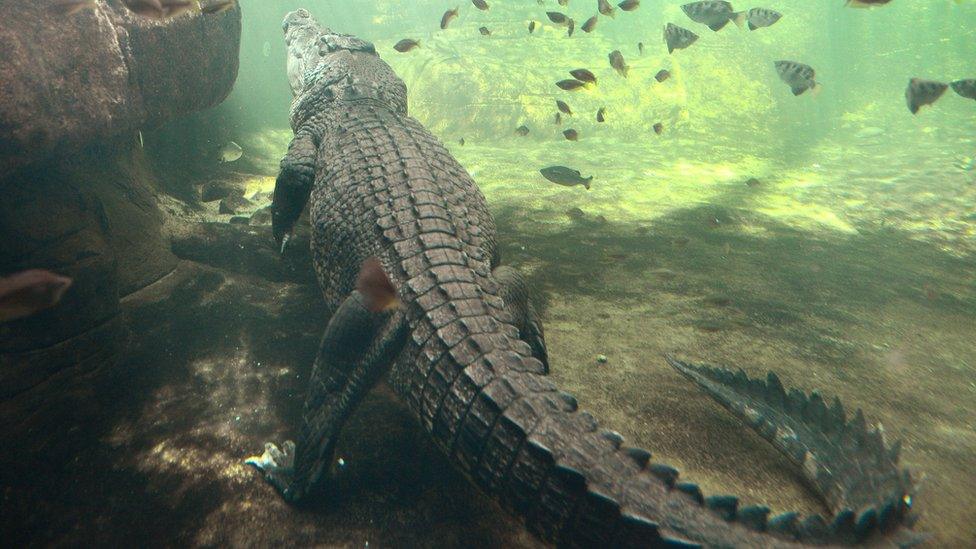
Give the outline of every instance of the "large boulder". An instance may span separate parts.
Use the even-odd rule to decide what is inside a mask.
[[[54,8],[55,2],[25,2],[0,0],[0,178],[4,177],[12,168],[54,155],[63,156],[92,142],[127,134],[159,124],[178,115],[216,105],[229,94],[237,75],[242,16],[239,7],[214,15],[188,14],[159,22],[133,14],[118,0],[98,0],[95,8],[67,16]]]

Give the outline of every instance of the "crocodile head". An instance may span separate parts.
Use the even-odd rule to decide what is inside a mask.
[[[331,56],[341,52],[360,52],[376,55],[375,47],[370,43],[350,35],[338,33],[319,24],[306,9],[299,9],[288,14],[282,23],[287,47],[287,72],[293,95],[297,96],[312,85],[321,71],[317,70],[323,62],[328,63]]]

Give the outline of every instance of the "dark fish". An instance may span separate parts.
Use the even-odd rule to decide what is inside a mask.
[[[536,21],[532,21],[531,20],[528,26],[528,31],[531,35],[533,33],[537,25]]]
[[[596,122],[601,123],[605,122],[605,117],[606,109],[605,107],[601,107],[597,112],[596,117]]]
[[[959,95],[965,98],[976,100],[976,79],[967,79],[965,80],[961,80],[955,81],[950,84],[953,90]]]
[[[479,30],[480,34],[484,36],[489,36],[491,35],[491,31],[486,27],[483,26],[479,28]]]
[[[14,274],[5,278],[0,278],[0,323],[6,322],[33,315],[58,303],[65,292],[72,284],[72,279],[44,270],[29,270]]]
[[[615,17],[615,10],[611,6],[607,0],[598,0],[598,10],[600,14],[611,17]]]
[[[567,79],[556,82],[556,85],[560,88],[564,90],[570,91],[577,90],[584,87],[585,83],[575,79]]]
[[[472,0],[472,4],[477,8],[480,10],[485,11],[489,10],[489,6],[485,0]]]
[[[598,20],[598,16],[592,16],[584,22],[580,29],[587,33],[592,32],[595,28],[597,24]]]
[[[570,37],[573,35],[575,28],[575,20],[570,18],[567,23],[567,36]]]
[[[420,46],[420,41],[411,39],[402,39],[393,46],[395,50],[401,53],[409,52],[415,48]]]
[[[201,12],[206,15],[222,13],[229,10],[235,6],[235,0],[215,0],[206,5],[201,5]]]
[[[653,125],[653,129],[656,134],[659,135],[663,133],[663,124],[659,122]]]
[[[684,49],[688,47],[698,40],[699,36],[691,31],[670,23],[668,23],[664,30],[664,38],[668,48],[669,54],[678,49]]]
[[[385,272],[379,259],[374,256],[364,261],[358,274],[355,286],[356,290],[361,294],[365,306],[371,313],[378,313],[399,308],[401,304],[395,287]]]
[[[669,71],[665,69],[661,69],[655,76],[656,81],[660,83],[670,78],[671,75]]]
[[[529,135],[530,131],[528,127],[524,125],[523,125],[516,128],[515,133],[519,136],[523,137]]]
[[[558,12],[548,11],[547,16],[550,21],[558,25],[564,26],[568,25],[569,18],[565,14]]]
[[[572,141],[578,141],[578,133],[575,129],[569,128],[571,129],[564,130],[563,134],[567,140]]]
[[[585,212],[577,207],[573,207],[566,211],[566,215],[572,219],[579,220],[585,218]]]
[[[578,185],[582,185],[589,191],[593,177],[582,178],[580,171],[563,166],[551,166],[540,170],[540,173],[548,180],[554,183],[565,186],[570,187]]]
[[[638,46],[639,55],[642,56],[644,55],[645,48],[643,42],[640,42],[639,41]]]
[[[782,16],[779,12],[765,8],[753,8],[746,12],[746,18],[749,30],[755,30],[759,28],[767,27],[771,26],[780,20]]]
[[[560,125],[562,121],[561,115],[562,114],[558,112],[555,114],[554,121],[554,122],[556,125]]]
[[[892,0],[846,0],[845,6],[856,8],[866,8],[888,4]]]
[[[583,68],[570,71],[570,74],[576,79],[586,83],[596,83],[597,79],[595,75],[590,71]]]
[[[683,5],[682,9],[691,20],[707,25],[710,29],[717,32],[726,26],[729,21],[735,21],[737,25],[741,26],[745,17],[745,12],[735,12],[730,2],[722,0],[704,0]]]
[[[629,71],[629,67],[626,63],[622,54],[619,50],[615,50],[608,55],[610,64],[614,68],[617,73],[626,78]]]
[[[87,9],[94,9],[96,6],[96,0],[55,0],[52,4],[52,9],[53,9],[62,15],[73,15]]]
[[[451,21],[453,21],[458,15],[459,11],[459,7],[454,8],[454,9],[446,11],[443,15],[440,23],[440,27],[442,30],[447,28]]]
[[[947,84],[939,82],[912,78],[906,91],[906,99],[909,109],[912,114],[916,114],[922,106],[930,105],[939,99],[949,87]]]
[[[750,187],[757,187],[761,186],[761,182],[758,179],[754,178],[750,178],[750,179],[746,181],[746,185]]]
[[[624,11],[632,11],[637,9],[640,4],[640,0],[624,0],[618,4],[619,8]]]
[[[560,100],[556,100],[557,107],[559,110],[561,112],[568,115],[572,115],[573,114],[569,106],[564,102]]]
[[[465,145],[465,141],[464,138],[460,138],[458,142],[460,146],[464,146]]]
[[[790,61],[776,61],[774,64],[780,78],[791,87],[792,92],[796,97],[808,90],[817,91],[819,84],[815,80],[815,73],[814,69],[807,65],[801,63]]]

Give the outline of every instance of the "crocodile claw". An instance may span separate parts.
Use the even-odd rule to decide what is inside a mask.
[[[286,233],[281,237],[280,255],[284,255],[286,248],[288,244],[291,239],[291,233]]]
[[[265,480],[274,486],[287,498],[294,470],[295,443],[291,441],[286,441],[280,450],[274,443],[269,442],[265,443],[264,452],[259,456],[251,456],[244,460],[245,464],[252,466],[265,475]]]

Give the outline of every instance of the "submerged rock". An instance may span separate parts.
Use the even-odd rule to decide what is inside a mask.
[[[225,180],[216,180],[205,183],[201,189],[201,202],[213,202],[227,197],[235,193],[243,195],[244,189],[243,184]]]
[[[251,216],[249,221],[251,225],[270,225],[272,221],[271,207],[269,205],[254,212]]]
[[[240,194],[236,193],[232,193],[220,201],[219,208],[219,213],[224,214],[237,214],[252,207],[253,207],[252,203]]]

